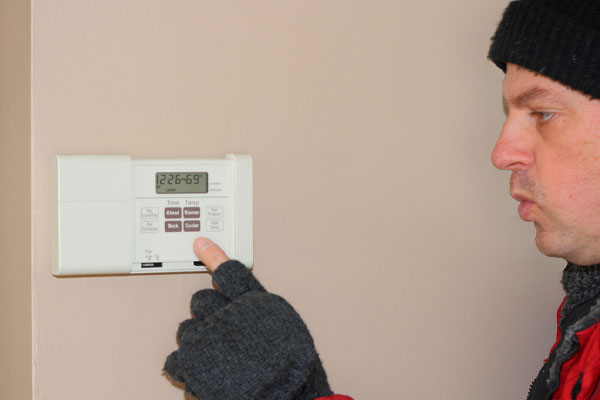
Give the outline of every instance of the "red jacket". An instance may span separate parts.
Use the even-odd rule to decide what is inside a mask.
[[[560,384],[558,389],[552,397],[552,400],[600,400],[600,391],[599,387],[600,373],[600,319],[595,318],[595,323],[584,329],[575,332],[579,343],[579,348],[568,360],[563,363],[560,372]],[[551,350],[551,353],[557,347],[563,334],[559,324],[558,324],[556,341]],[[560,322],[562,308],[566,299],[564,299],[557,312],[557,322]]]
[[[334,395],[326,397],[321,397],[314,400],[353,400],[353,399],[347,396],[341,395]]]

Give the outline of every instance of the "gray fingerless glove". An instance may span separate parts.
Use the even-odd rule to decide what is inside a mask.
[[[236,260],[224,262],[213,274],[213,279],[223,293],[208,289],[202,290],[193,295],[191,307],[194,318],[182,322],[177,333],[179,350],[172,353],[167,359],[164,369],[174,380],[184,383],[188,394],[203,400],[311,400],[332,394],[325,373],[308,329],[296,311],[281,297],[268,293],[245,266]]]

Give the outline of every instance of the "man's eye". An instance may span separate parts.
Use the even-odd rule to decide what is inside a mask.
[[[539,117],[542,123],[543,122],[547,122],[556,114],[552,112],[536,112],[536,113]]]

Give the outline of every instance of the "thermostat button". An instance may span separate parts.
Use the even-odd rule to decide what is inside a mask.
[[[182,230],[182,226],[181,221],[166,221],[165,224],[165,231],[168,232],[181,232]]]
[[[207,230],[210,232],[218,232],[223,231],[224,227],[224,224],[222,220],[216,220],[214,221],[207,221]]]
[[[184,221],[184,231],[189,232],[196,232],[200,231],[200,221],[195,221],[188,220]]]
[[[200,218],[200,207],[185,207],[183,210],[184,218]]]
[[[141,209],[141,218],[150,219],[157,219],[159,216],[159,208],[143,207]]]
[[[157,233],[159,230],[159,223],[156,221],[143,221],[141,225],[141,232],[146,233]]]
[[[217,207],[213,206],[211,207],[206,207],[206,211],[208,219],[209,218],[223,218],[223,208],[221,207]]]
[[[170,219],[177,218],[181,218],[181,208],[177,207],[169,207],[165,208],[165,218]]]

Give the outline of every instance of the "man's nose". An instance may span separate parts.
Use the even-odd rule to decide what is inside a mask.
[[[531,164],[533,160],[532,137],[533,133],[528,131],[527,127],[509,116],[506,120],[504,124],[499,138],[492,153],[492,162],[495,167],[502,170],[516,170],[524,168]]]

